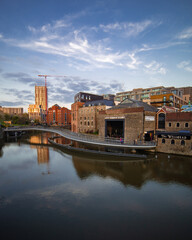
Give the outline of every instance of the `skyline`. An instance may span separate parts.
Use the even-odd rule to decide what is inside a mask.
[[[0,80],[1,84],[0,91],[0,105],[7,107],[9,106],[22,107],[26,110],[29,104],[33,104],[35,100],[34,91],[35,84],[40,85],[44,84],[44,78],[38,78],[38,74],[57,75],[64,75],[64,78],[48,78],[48,93],[49,107],[56,103],[62,106],[69,107],[73,100],[75,94],[81,91],[99,94],[115,93],[141,87],[144,88],[160,86],[172,86],[179,87],[192,86],[192,15],[192,3],[187,0],[182,1],[172,0],[158,2],[150,0],[146,1],[135,0],[134,2],[113,0],[95,1],[82,0],[78,1],[42,1],[6,0],[0,0]]]

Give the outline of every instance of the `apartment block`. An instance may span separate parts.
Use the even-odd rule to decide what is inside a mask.
[[[43,110],[47,110],[47,106],[48,108],[47,104],[48,100],[47,93],[47,87],[45,86],[35,86],[35,105],[40,105]]]
[[[173,87],[169,87],[159,86],[158,87],[150,88],[145,88],[147,89],[140,88],[134,89],[131,91],[117,93],[115,97],[115,101],[119,101],[120,102],[127,98],[134,99],[132,100],[137,100],[145,102],[149,104],[151,104],[151,102],[154,97],[155,100],[156,96],[170,94],[174,94],[175,98],[176,98],[177,95],[177,98],[182,100],[183,98],[183,92],[181,89]],[[163,106],[164,103],[163,101],[161,105],[158,106]]]
[[[4,113],[12,115],[16,115],[23,114],[23,108],[16,108],[2,107],[0,105],[0,111],[2,111]]]
[[[41,108],[41,105],[31,104],[30,104],[28,108],[29,119],[34,121],[36,120],[40,122],[44,122],[46,120],[45,115],[45,110]]]
[[[59,105],[55,104],[55,105],[48,109],[47,118],[47,124],[49,125],[66,126],[71,125],[71,110],[68,109],[64,107],[60,107]]]
[[[76,94],[74,98],[74,102],[84,102],[98,100],[102,100],[103,98],[103,96],[94,94],[87,93],[83,92],[80,92]]]

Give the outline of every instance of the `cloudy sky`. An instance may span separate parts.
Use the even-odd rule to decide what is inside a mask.
[[[39,77],[38,74],[47,74],[53,76],[48,78],[48,91],[49,107],[56,103],[62,106],[69,107],[75,94],[80,91],[100,94],[109,93],[114,93],[131,90],[138,87],[173,86],[179,87],[186,86],[192,86],[192,0],[186,0],[80,0],[0,0],[0,106],[23,106],[27,111],[27,106],[34,103],[34,86],[44,84],[44,79]]]

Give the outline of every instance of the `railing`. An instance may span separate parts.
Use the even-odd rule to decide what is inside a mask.
[[[80,133],[71,132],[71,131],[67,129],[63,129],[62,127],[49,127],[35,126],[32,126],[28,127],[17,127],[9,128],[8,131],[20,130],[31,129],[29,130],[35,129],[33,130],[38,130],[38,129],[42,131],[43,130],[56,133],[72,140],[82,142],[87,142],[97,144],[105,144],[121,146],[135,146],[137,149],[140,145],[142,147],[146,146],[147,147],[154,147],[156,146],[156,142],[154,141],[146,141],[148,142],[142,141],[126,141],[122,138],[104,137],[106,138],[101,137],[97,135],[92,135]]]

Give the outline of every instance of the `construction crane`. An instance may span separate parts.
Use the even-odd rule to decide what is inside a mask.
[[[40,77],[44,77],[45,79],[45,85],[47,88],[47,77],[65,77],[67,76],[63,76],[53,75],[37,75]]]
[[[48,104],[47,89],[47,77],[67,77],[65,76],[51,75],[38,75],[38,77],[44,77],[45,79],[45,88],[46,86],[45,91],[46,105],[46,118],[47,118]]]

